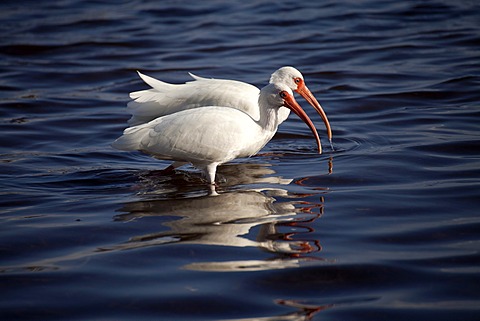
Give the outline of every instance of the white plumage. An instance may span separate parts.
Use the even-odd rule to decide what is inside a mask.
[[[132,115],[128,125],[133,126],[148,122],[156,118],[188,109],[207,106],[214,106],[231,107],[244,111],[254,119],[258,121],[260,114],[258,99],[260,91],[257,87],[240,81],[220,79],[208,79],[189,74],[195,80],[182,84],[170,84],[153,78],[138,72],[139,76],[153,88],[130,93],[130,97],[134,100],[128,103],[128,110]],[[306,85],[302,74],[296,69],[289,66],[278,68],[270,77],[270,83],[286,86],[303,96],[315,109],[320,115],[327,129],[327,135],[330,143],[332,139],[332,131],[327,117],[321,106]],[[282,107],[278,111],[278,126],[289,117],[290,109]]]
[[[248,157],[257,153],[275,134],[281,119],[284,115],[279,113],[280,109],[287,108],[295,112],[308,125],[315,136],[320,154],[321,150],[320,140],[313,124],[307,115],[293,97],[293,93],[287,85],[272,83],[262,88],[258,97],[258,118],[254,117],[247,112],[227,106],[208,106],[188,109],[184,108],[180,111],[162,116],[148,122],[126,129],[123,135],[113,143],[113,147],[127,151],[137,150],[150,154],[159,159],[173,160],[181,163],[189,162],[204,172],[209,183],[214,184],[216,169],[218,165],[232,160],[239,157]],[[148,101],[159,93],[148,92],[139,94],[138,98],[144,98],[151,94]],[[182,103],[187,105],[194,100],[186,96]],[[165,92],[161,97],[169,97],[169,93]],[[149,85],[156,85],[153,80]],[[202,92],[197,93],[202,96]]]
[[[170,84],[153,78],[138,72],[139,76],[153,88],[145,90],[130,93],[130,98],[135,99],[128,103],[128,111],[133,115],[129,121],[129,125],[136,125],[147,122],[156,118],[180,111],[199,107],[210,106],[217,106],[232,107],[244,111],[257,120],[259,115],[258,102],[259,89],[254,86],[239,81],[218,79],[210,79],[199,77],[189,73],[195,80],[182,84]]]

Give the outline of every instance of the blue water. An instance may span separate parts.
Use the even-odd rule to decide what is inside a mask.
[[[0,320],[473,320],[480,319],[480,197],[480,6],[477,1],[255,1],[136,1],[3,1],[0,5],[0,287]],[[312,133],[294,114],[282,125],[274,139],[254,158],[237,160],[219,168],[219,195],[212,198],[197,169],[187,167],[165,176],[158,171],[169,164],[142,154],[117,151],[109,146],[126,128],[128,92],[148,88],[137,76],[136,69],[167,82],[182,83],[189,79],[187,72],[209,77],[241,80],[262,87],[274,70],[287,64],[302,70],[307,83],[328,114],[333,130],[334,151],[329,146],[321,119],[302,99],[298,98],[316,124],[323,141],[324,154],[318,155]]]

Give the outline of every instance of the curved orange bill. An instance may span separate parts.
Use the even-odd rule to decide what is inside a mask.
[[[317,144],[319,153],[320,155],[322,152],[322,148],[319,136],[315,127],[312,121],[301,107],[296,101],[292,95],[286,95],[288,96],[284,98],[284,106],[289,108],[291,110],[306,123],[311,130],[314,135],[316,139]]]
[[[299,94],[311,105],[312,105],[317,112],[322,118],[327,130],[327,134],[331,145],[332,143],[332,132],[330,124],[326,114],[321,106],[317,100],[311,92],[303,82],[302,82],[295,91]]]

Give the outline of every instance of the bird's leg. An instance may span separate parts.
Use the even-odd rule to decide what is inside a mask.
[[[218,164],[219,163],[211,163],[206,166],[204,170],[206,177],[207,180],[209,184],[215,184],[215,179],[216,171]]]
[[[210,191],[209,192],[209,196],[217,196],[219,195],[216,190],[216,186],[217,188],[216,184],[209,184]]]

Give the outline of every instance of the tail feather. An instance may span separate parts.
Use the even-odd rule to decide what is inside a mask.
[[[164,82],[149,76],[145,75],[138,71],[137,70],[138,75],[142,78],[143,81],[149,85],[154,89],[158,91],[163,92],[170,90],[171,88],[175,86],[175,85]]]
[[[162,94],[162,93],[153,89],[149,89],[147,90],[143,90],[139,91],[131,92],[129,96],[137,102],[140,103],[152,101],[159,101],[163,95]]]
[[[143,136],[148,133],[149,128],[144,124],[138,126],[130,127],[124,130],[123,135],[121,136],[112,143],[112,147],[116,149],[127,151],[141,150],[141,144]]]
[[[193,79],[197,81],[204,80],[208,80],[207,78],[201,77],[189,72],[188,73]]]

